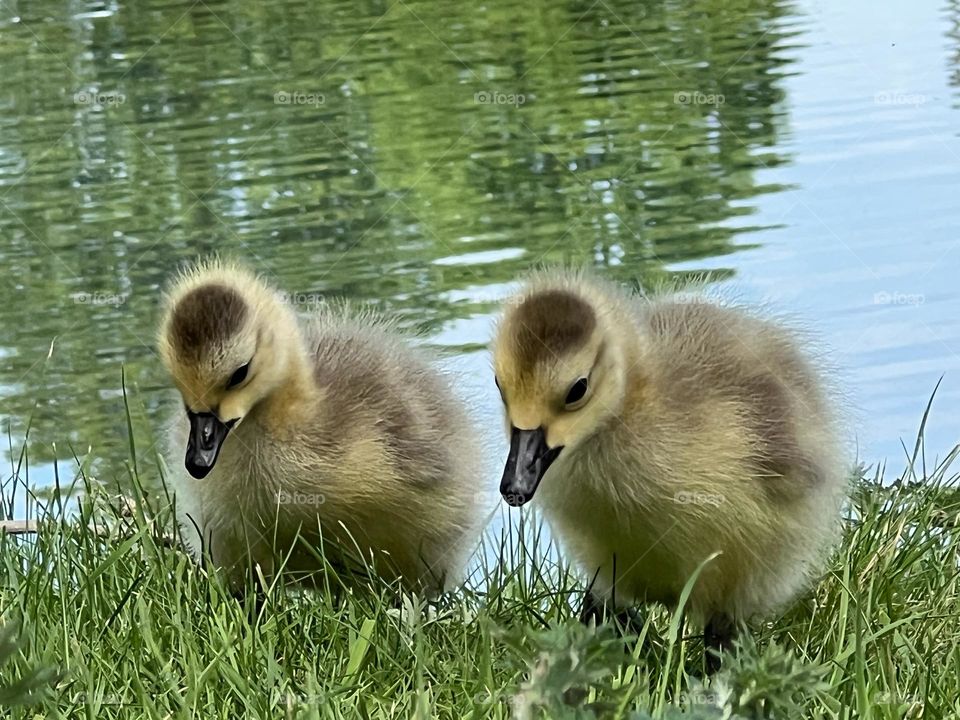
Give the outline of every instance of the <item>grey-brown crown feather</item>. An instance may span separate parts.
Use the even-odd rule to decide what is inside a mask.
[[[240,294],[234,289],[219,283],[200,285],[182,297],[173,311],[169,328],[169,340],[177,355],[182,358],[195,361],[211,346],[221,346],[238,331],[246,319],[249,309]]]
[[[575,293],[562,289],[549,289],[534,294],[524,300],[517,309],[512,320],[516,324],[513,339],[515,346],[515,355],[521,367],[530,368],[545,360],[551,360],[583,345],[591,336],[597,324],[596,316],[591,306]]]

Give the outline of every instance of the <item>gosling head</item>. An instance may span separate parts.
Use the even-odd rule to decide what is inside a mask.
[[[168,294],[159,339],[161,357],[182,397],[191,427],[185,454],[185,467],[194,478],[203,478],[213,469],[228,433],[282,382],[287,371],[288,359],[282,335],[290,330],[280,301],[262,282],[250,273],[214,262],[197,268],[180,279]]]
[[[559,286],[532,290],[509,305],[499,325],[494,344],[494,365],[496,380],[504,406],[511,446],[499,490],[508,504],[519,507],[530,500],[550,467],[560,459],[575,453],[577,448],[620,412],[623,402],[626,378],[621,341],[615,328],[609,326],[600,305],[575,287]]]

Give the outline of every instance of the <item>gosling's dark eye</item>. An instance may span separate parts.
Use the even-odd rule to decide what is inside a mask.
[[[568,406],[581,400],[585,396],[588,386],[588,382],[587,378],[579,378],[573,385],[569,391],[565,401]]]
[[[246,379],[249,369],[250,363],[248,362],[236,370],[231,377],[227,384],[227,389],[235,387],[242,383]]]

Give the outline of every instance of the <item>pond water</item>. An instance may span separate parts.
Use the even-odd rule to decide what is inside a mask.
[[[831,348],[854,413],[850,431],[863,461],[902,467],[901,438],[912,445],[926,400],[944,374],[927,437],[928,453],[943,455],[960,437],[960,282],[960,138],[960,1],[900,3],[750,0],[512,2],[287,0],[87,0],[0,3],[0,413],[15,460],[29,428],[30,481],[50,482],[54,458],[68,469],[78,457],[102,480],[125,482],[129,448],[120,373],[124,371],[141,465],[149,466],[156,425],[171,399],[153,347],[159,289],[183,262],[214,251],[243,258],[298,297],[341,295],[377,305],[444,350],[461,389],[485,426],[493,459],[503,453],[497,397],[484,349],[498,302],[525,270],[542,262],[588,264],[618,281],[646,283],[706,271],[722,290],[798,318]]]

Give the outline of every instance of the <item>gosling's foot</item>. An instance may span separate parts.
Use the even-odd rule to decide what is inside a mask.
[[[257,619],[261,615],[266,603],[266,594],[260,589],[256,589],[251,592],[245,589],[232,591],[231,595],[246,612],[251,623],[255,623]]]
[[[588,591],[584,596],[579,617],[581,623],[587,625],[593,624],[600,625],[611,620],[622,634],[631,634],[640,635],[644,625],[643,620],[636,611],[630,608],[616,608],[608,601]]]
[[[704,656],[707,675],[715,674],[720,669],[722,662],[722,654],[730,650],[738,634],[737,625],[731,617],[725,614],[718,614],[710,618],[705,627],[704,634]]]
[[[260,616],[267,602],[267,590],[260,574],[254,568],[244,580],[243,584],[234,585],[231,595],[247,613],[251,624],[255,623]]]
[[[611,620],[615,621],[621,628],[625,628],[630,622],[631,618],[628,609],[616,609],[608,600],[588,591],[583,597],[579,619],[582,624],[588,625],[592,623],[600,625]]]
[[[599,625],[605,621],[606,615],[606,605],[603,599],[588,591],[584,594],[579,615],[579,621],[581,624],[588,625],[592,624]]]

